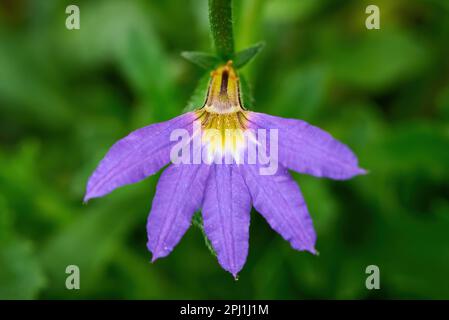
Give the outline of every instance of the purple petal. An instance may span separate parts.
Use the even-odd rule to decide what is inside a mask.
[[[316,254],[315,247],[316,235],[314,230],[312,221],[309,214],[304,200],[298,186],[285,168],[280,167],[275,175],[260,175],[259,170],[260,167],[256,165],[246,165],[239,167],[242,173],[251,195],[254,208],[263,215],[273,229],[289,242],[294,249],[301,250],[306,250]]]
[[[242,268],[245,263],[248,251],[249,231],[251,204],[251,199],[246,185],[236,165],[227,165],[223,164],[212,166],[205,194],[202,211],[205,231],[213,247],[217,254],[220,265],[235,277]]]
[[[148,240],[147,247],[153,253],[152,261],[168,255],[180,240],[191,224],[192,217],[195,211],[200,208],[203,198],[204,189],[209,172],[210,166],[206,165],[189,165],[185,164],[175,165],[172,164],[163,172],[158,183],[147,225]]]
[[[170,134],[175,129],[188,128],[194,119],[194,113],[187,113],[165,122],[155,124],[136,130],[114,144],[100,163],[90,178],[87,185],[87,189],[84,201],[88,201],[89,199],[102,196],[121,186],[137,182],[150,175],[154,174],[170,161],[170,151],[171,147],[175,142],[170,142]]]
[[[325,177],[338,180],[348,179],[360,174],[365,174],[366,171],[358,167],[358,162],[357,158],[351,150],[345,145],[332,137],[330,134],[319,128],[311,125],[304,121],[293,119],[286,119],[259,113],[252,112],[250,118],[252,122],[256,124],[256,127],[270,129],[278,129],[279,162],[284,166],[295,171],[319,177]]]

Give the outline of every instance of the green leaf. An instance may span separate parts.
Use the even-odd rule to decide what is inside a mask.
[[[181,53],[182,57],[196,65],[204,69],[209,70],[213,69],[220,63],[220,59],[216,56],[208,53],[203,52],[185,51]]]
[[[322,234],[330,232],[337,222],[339,211],[339,204],[331,190],[328,183],[324,180],[308,176],[299,177],[300,175],[296,173],[292,174],[298,184],[300,183],[303,194],[308,204],[308,208],[314,220],[314,225],[317,233]]]
[[[0,245],[0,299],[31,299],[35,298],[39,291],[45,284],[45,278],[41,268],[29,242],[21,239],[14,239]]]
[[[148,117],[150,115],[159,120],[166,119],[167,116],[175,116],[179,111],[176,107],[179,103],[177,100],[178,96],[171,94],[175,91],[173,75],[170,71],[169,62],[164,53],[164,51],[156,35],[152,32],[151,28],[147,28],[144,32],[137,29],[130,29],[125,40],[123,45],[117,53],[117,59],[122,71],[137,95],[142,98],[145,106],[143,113],[143,118]],[[138,124],[143,125],[147,123],[143,121]],[[144,114],[149,111],[147,115]]]
[[[70,125],[75,113],[64,95],[64,89],[60,84],[61,80],[56,77],[47,76],[49,72],[41,62],[37,59],[48,59],[48,57],[43,57],[44,53],[37,52],[34,46],[5,38],[0,44],[0,83],[0,95],[2,102],[1,109],[7,111],[9,115],[13,115],[19,119],[18,123],[36,123],[49,128],[57,128],[66,127]],[[29,59],[29,55],[34,55],[33,59]]]
[[[300,67],[302,68],[293,69],[280,80],[280,84],[278,94],[274,96],[274,101],[270,104],[268,112],[282,115],[284,117],[297,117],[310,120],[314,116],[316,116],[323,107],[328,87],[328,74],[326,69],[320,64],[313,64]]]
[[[276,241],[266,244],[262,251],[260,248],[254,249],[259,251],[255,259],[256,259],[254,268],[251,273],[251,283],[254,291],[253,295],[255,299],[278,299],[284,296],[283,290],[289,281],[286,277],[279,277],[279,275],[285,272],[285,261],[283,258],[283,254],[282,250],[283,246],[288,246],[279,239],[278,238]]]
[[[405,125],[397,125],[376,147],[376,153],[377,157],[372,156],[369,160],[372,161],[371,167],[389,171],[390,174],[407,173],[416,175],[416,172],[425,172],[429,177],[440,178],[448,175],[447,166],[449,162],[449,153],[446,151],[449,144],[449,136],[447,133],[447,128],[434,125],[415,123],[410,122]]]
[[[370,32],[356,39],[349,41],[343,41],[333,44],[333,46],[327,49],[326,58],[330,63],[331,70],[334,76],[336,81],[358,88],[375,92],[386,90],[404,82],[409,81],[414,78],[419,78],[421,72],[431,65],[434,59],[431,52],[424,42],[418,40],[419,38],[412,34],[402,31],[385,32]]]
[[[370,252],[371,259],[379,261],[379,267],[387,273],[392,296],[398,296],[409,298],[444,299],[449,296],[449,284],[447,273],[449,266],[449,260],[447,230],[449,226],[449,220],[440,218],[432,219],[424,219],[411,215],[407,212],[394,216],[389,214],[389,221],[383,224],[382,240],[378,239]],[[447,206],[443,213],[446,217],[449,213]]]
[[[248,48],[241,51],[240,51],[234,55],[234,65],[236,69],[241,68],[254,59],[257,54],[264,48],[265,44],[264,42],[260,42]]]
[[[142,4],[138,2],[126,3],[119,1],[101,1],[86,4],[83,19],[83,27],[76,33],[68,37],[64,35],[65,50],[74,53],[70,63],[76,63],[78,58],[80,63],[91,65],[113,62],[117,64],[120,73],[124,78],[132,93],[140,103],[137,108],[141,109],[135,123],[140,126],[148,123],[145,119],[163,120],[176,115],[179,111],[176,107],[180,103],[178,94],[172,94],[177,91],[174,85],[174,72],[159,36],[154,30],[154,19],[148,17]],[[98,20],[102,21],[102,25],[96,25]],[[115,19],[119,15],[121,20]],[[88,31],[95,29],[95,33]]]
[[[141,187],[132,189],[139,192],[128,192],[132,190],[123,190],[116,192],[116,196],[106,200],[97,201],[102,203],[97,208],[94,203],[84,206],[84,213],[79,215],[76,219],[49,239],[48,245],[42,248],[41,260],[52,284],[51,296],[71,295],[73,292],[66,290],[65,285],[66,274],[65,270],[68,265],[77,265],[80,269],[82,280],[81,294],[88,295],[91,291],[96,289],[96,279],[103,271],[114,255],[119,254],[118,250],[126,235],[138,222],[139,216],[144,210],[144,206],[139,206],[145,190]]]
[[[437,105],[437,110],[441,120],[449,121],[449,86],[446,86],[438,95],[436,103]]]

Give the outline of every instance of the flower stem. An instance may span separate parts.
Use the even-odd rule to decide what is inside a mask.
[[[223,59],[225,60],[229,59],[233,56],[234,52],[233,23],[232,18],[232,0],[209,0],[209,18],[213,40],[217,54]]]

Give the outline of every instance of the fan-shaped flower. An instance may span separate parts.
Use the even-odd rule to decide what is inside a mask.
[[[358,160],[351,150],[326,132],[301,120],[286,119],[246,110],[241,103],[239,78],[232,64],[228,63],[212,72],[209,87],[204,106],[165,122],[155,124],[136,130],[113,145],[90,178],[88,182],[85,200],[102,196],[121,186],[137,182],[169,165],[162,174],[158,183],[147,225],[148,239],[148,248],[152,253],[152,261],[168,255],[178,243],[191,224],[194,213],[201,209],[205,232],[217,254],[220,265],[236,277],[245,263],[248,252],[250,213],[252,205],[265,218],[272,228],[276,231],[296,249],[316,253],[315,246],[316,236],[306,204],[299,188],[289,173],[288,169],[315,176],[341,180],[365,173],[358,166]],[[189,137],[179,142],[180,132]]]

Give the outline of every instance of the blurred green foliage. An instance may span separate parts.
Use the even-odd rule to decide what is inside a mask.
[[[252,109],[285,117],[301,118],[323,128],[355,149],[362,166],[371,173],[343,183],[294,174],[299,181],[317,230],[319,256],[293,251],[255,211],[252,215],[249,259],[237,282],[221,268],[205,246],[200,229],[192,227],[171,255],[151,265],[146,245],[146,221],[158,176],[154,176],[85,205],[81,204],[87,178],[110,145],[133,129],[173,117],[202,99],[200,94],[190,98],[201,78],[205,81],[203,71],[179,57],[181,51],[212,51],[208,27],[207,0],[126,1],[106,0],[50,1],[2,0],[0,6],[0,298],[124,298],[128,299],[197,298],[449,298],[449,2],[445,0],[351,0],[235,0],[235,27],[236,51],[263,40],[267,45],[261,54],[242,70],[254,95]],[[381,290],[369,291],[365,288],[365,267],[373,263],[381,267]],[[377,4],[381,9],[381,30],[368,31],[364,25],[366,5]],[[81,9],[81,29],[70,31],[65,28],[65,6],[77,3]],[[81,271],[81,289],[73,292],[65,289],[66,265],[77,264]]]

